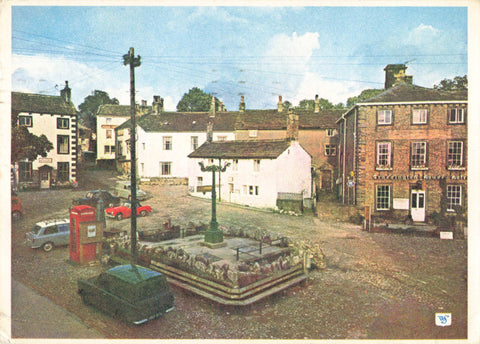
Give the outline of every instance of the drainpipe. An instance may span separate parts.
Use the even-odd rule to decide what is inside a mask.
[[[220,203],[221,201],[221,172],[219,172],[219,180],[218,184],[219,190],[219,195],[218,199]],[[217,166],[221,166],[221,159],[219,159],[219,165]]]

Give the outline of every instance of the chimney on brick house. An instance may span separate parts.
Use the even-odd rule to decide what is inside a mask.
[[[212,115],[214,117],[216,113],[215,98],[213,95],[212,98],[210,109],[210,112]]]
[[[294,114],[292,110],[289,110],[288,116],[287,118],[287,122],[286,139],[289,141],[298,141],[299,129],[299,116],[295,114]]]
[[[225,111],[225,107],[223,103],[224,102],[220,102],[220,106],[218,107],[220,107],[219,111],[221,112],[225,112],[226,110]]]
[[[70,102],[71,98],[71,90],[68,85],[68,81],[65,81],[65,87],[64,89],[60,91],[60,96],[68,103]]]
[[[283,96],[279,95],[279,100],[277,104],[278,108],[278,112],[283,112],[283,104],[282,97]]]
[[[315,113],[319,113],[320,111],[320,103],[318,94],[316,95],[315,96],[314,107],[314,111]]]
[[[163,106],[163,98],[157,95],[154,95],[153,98],[154,98],[152,104],[153,112],[157,115],[161,112],[163,112],[164,111]]]
[[[411,84],[413,83],[413,75],[406,75],[406,70],[407,68],[405,64],[389,64],[384,68],[385,74],[385,89],[388,89],[400,83],[404,83]]]
[[[241,99],[239,106],[239,112],[245,112],[245,104],[244,97],[242,94]]]

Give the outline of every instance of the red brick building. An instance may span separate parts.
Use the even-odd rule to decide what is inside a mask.
[[[339,194],[344,203],[365,206],[373,216],[394,221],[412,220],[416,222],[425,222],[437,214],[445,215],[467,213],[467,92],[444,92],[412,85],[409,78],[392,86],[382,93],[368,100],[358,103],[338,120],[339,130]]]

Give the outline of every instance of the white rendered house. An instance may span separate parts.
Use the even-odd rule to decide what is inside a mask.
[[[77,112],[74,105],[70,100],[71,90],[66,81],[66,86],[61,92],[61,96],[52,96],[26,93],[12,92],[12,115],[15,119],[17,125],[27,127],[28,131],[37,136],[45,135],[53,145],[53,149],[49,151],[45,157],[38,156],[34,161],[23,160],[14,162],[14,186],[29,188],[49,188],[53,186],[68,186],[77,179]]]
[[[295,140],[241,140],[223,142],[207,142],[190,154],[189,173],[189,194],[200,197],[211,198],[212,172],[201,172],[200,161],[206,166],[213,164],[223,167],[227,164],[225,172],[216,173],[216,184],[217,200],[260,208],[267,208],[274,209],[277,205],[277,199],[285,194],[298,195],[303,199],[312,198],[311,155]]]
[[[235,116],[225,113],[218,113],[214,116],[208,112],[200,113],[159,112],[145,115],[136,120],[136,137],[137,175],[142,178],[187,178],[189,160],[187,156],[207,140],[207,126],[210,121],[213,125],[213,139],[218,141],[233,140],[235,136],[234,130]],[[117,162],[124,174],[130,172],[130,120],[116,129],[116,134],[118,157]]]

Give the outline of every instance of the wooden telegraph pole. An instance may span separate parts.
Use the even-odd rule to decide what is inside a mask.
[[[131,47],[128,54],[123,55],[124,65],[130,65],[130,110],[131,120],[130,143],[130,150],[131,158],[130,162],[131,174],[131,259],[132,265],[137,264],[137,230],[136,226],[137,218],[136,204],[137,198],[136,193],[137,189],[136,180],[136,128],[135,105],[135,81],[134,68],[140,66],[140,56],[134,57],[134,48]]]

